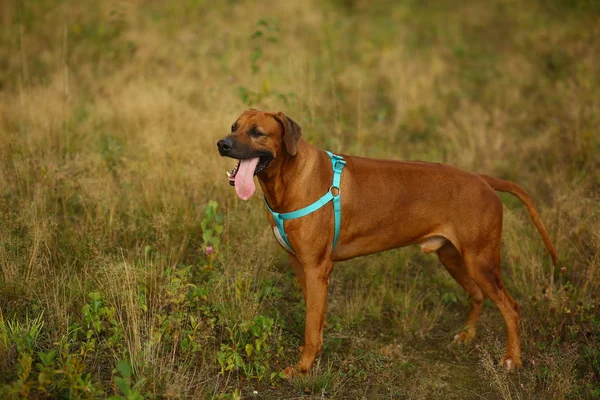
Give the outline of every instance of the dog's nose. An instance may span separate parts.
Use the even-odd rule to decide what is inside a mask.
[[[217,146],[219,151],[221,155],[225,155],[230,152],[232,147],[233,143],[231,139],[222,139],[217,142]]]

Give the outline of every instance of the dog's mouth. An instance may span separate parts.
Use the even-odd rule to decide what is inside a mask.
[[[239,159],[235,167],[231,172],[227,172],[228,181],[230,185],[235,187],[237,195],[244,200],[248,200],[253,195],[255,188],[253,177],[260,172],[267,168],[272,160],[272,156],[268,154],[263,154],[259,156],[245,159]]]
[[[259,160],[255,168],[253,176],[256,175],[263,170],[271,163],[272,157],[267,155],[262,155],[264,156],[257,157]],[[240,168],[242,161],[250,161],[253,159],[247,159],[243,160],[238,160],[236,165],[231,172],[226,172],[230,186],[235,186],[235,179],[238,172]]]

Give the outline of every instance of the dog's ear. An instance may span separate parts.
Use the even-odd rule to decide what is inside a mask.
[[[299,125],[289,117],[285,116],[282,112],[278,112],[275,117],[282,126],[283,128],[283,141],[285,145],[287,151],[290,155],[294,156],[297,151],[297,143],[301,136],[301,129]]]

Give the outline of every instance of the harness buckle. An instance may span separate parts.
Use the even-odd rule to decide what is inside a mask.
[[[341,173],[346,163],[347,162],[342,159],[338,159],[335,164],[334,166],[334,170],[339,173]]]
[[[330,186],[329,191],[334,197],[336,197],[340,196],[341,192],[341,189],[337,186],[332,186],[334,185]]]

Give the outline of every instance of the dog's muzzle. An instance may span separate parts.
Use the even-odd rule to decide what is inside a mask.
[[[218,150],[221,156],[228,156],[230,153],[233,146],[233,141],[230,139],[222,139],[217,142],[217,144]]]

